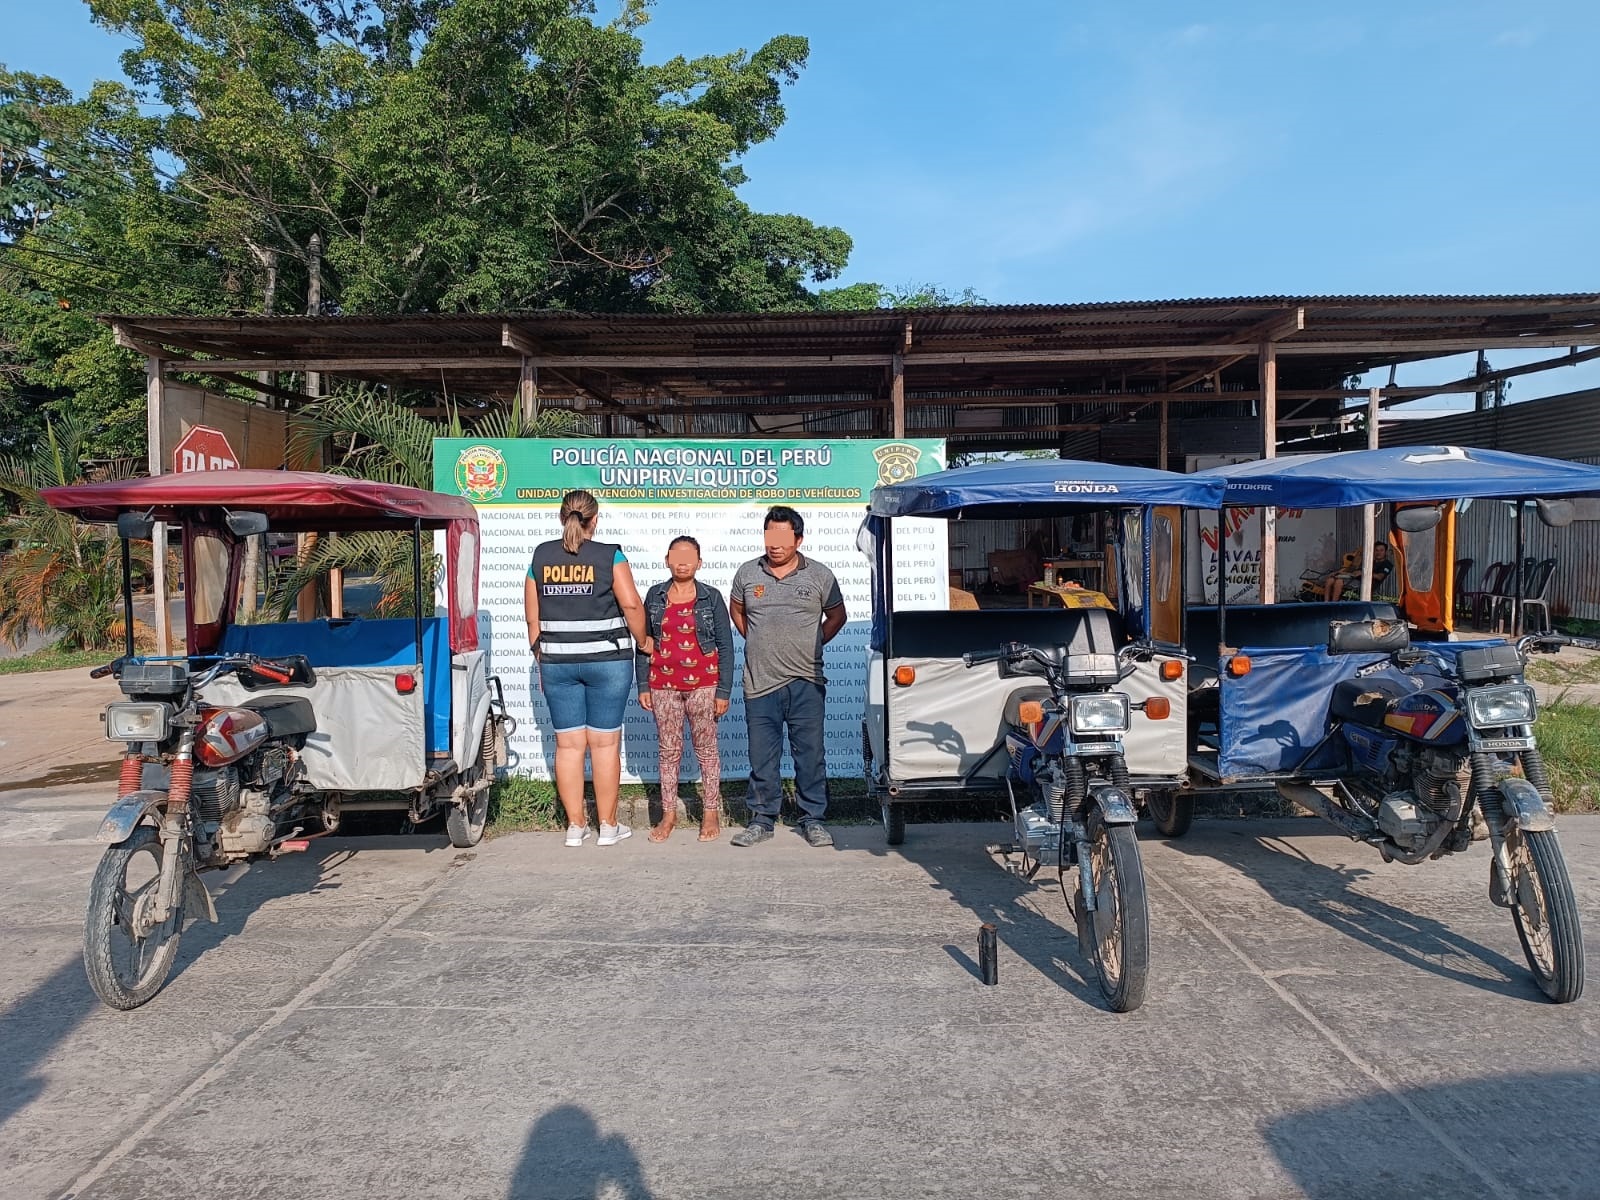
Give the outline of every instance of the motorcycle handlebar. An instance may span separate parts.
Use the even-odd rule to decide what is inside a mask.
[[[962,660],[965,667],[970,668],[976,666],[998,661],[1006,656],[1006,651],[1003,649],[991,651],[975,651],[963,653]]]
[[[273,682],[284,684],[289,683],[293,677],[293,671],[284,669],[281,665],[265,660],[258,660],[247,665],[253,674],[259,675]]]

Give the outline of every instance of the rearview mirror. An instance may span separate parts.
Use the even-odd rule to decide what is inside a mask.
[[[1443,516],[1443,508],[1438,505],[1418,505],[1395,509],[1393,516],[1393,526],[1400,531],[1410,534],[1422,533],[1434,529],[1440,522]]]
[[[228,531],[237,537],[243,537],[261,534],[268,531],[269,522],[265,513],[251,511],[231,511],[225,514],[224,521]]]
[[[1572,523],[1577,516],[1576,505],[1570,499],[1559,499],[1553,500],[1537,499],[1535,503],[1540,520],[1547,526],[1553,528],[1564,528]]]
[[[153,535],[154,519],[147,513],[124,512],[119,514],[117,520],[117,531],[120,538],[132,540],[150,540]]]

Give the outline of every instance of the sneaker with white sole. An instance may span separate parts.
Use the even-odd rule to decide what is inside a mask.
[[[591,830],[585,825],[568,825],[564,846],[571,847],[580,847],[591,835]]]
[[[632,836],[632,828],[624,824],[608,825],[601,823],[597,846],[610,846]]]

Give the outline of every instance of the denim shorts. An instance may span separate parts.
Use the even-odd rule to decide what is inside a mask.
[[[628,699],[634,688],[634,664],[629,660],[572,663],[552,662],[547,657],[540,665],[541,688],[550,711],[556,733],[585,729],[600,733],[620,731]]]

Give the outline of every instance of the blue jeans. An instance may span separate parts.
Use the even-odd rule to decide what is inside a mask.
[[[615,732],[621,729],[628,700],[634,686],[634,667],[630,660],[567,663],[545,657],[539,665],[540,682],[557,734],[586,728],[597,733]]]
[[[802,813],[801,825],[824,820],[828,801],[824,745],[825,686],[808,680],[795,679],[773,692],[744,702],[750,764],[748,804],[753,825],[775,826],[782,800],[780,765],[783,747],[783,728],[787,724],[789,749],[794,763],[797,800]]]

